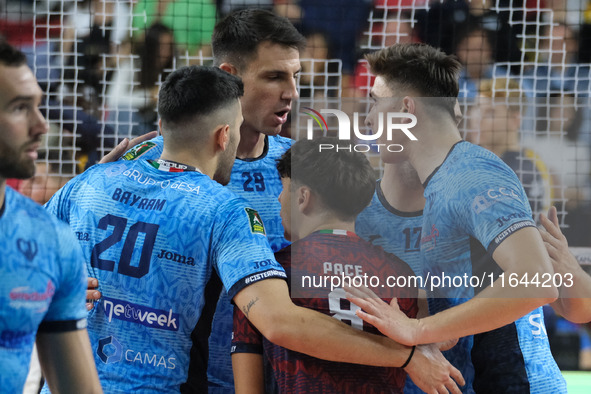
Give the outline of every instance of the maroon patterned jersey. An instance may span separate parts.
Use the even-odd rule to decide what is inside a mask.
[[[324,313],[365,331],[378,334],[378,330],[364,322],[354,314],[358,307],[348,301],[342,288],[343,282],[351,280],[353,285],[366,285],[387,302],[397,296],[400,309],[410,317],[417,317],[417,287],[407,285],[414,272],[402,260],[363,240],[353,233],[340,230],[323,230],[314,233],[276,253],[276,258],[284,267],[289,278],[291,296],[294,304]],[[406,376],[405,371],[399,368],[386,368],[325,361],[277,346],[263,338],[259,332],[249,322],[237,307],[234,314],[234,328],[232,352],[263,353],[271,365],[280,393],[309,393],[314,392],[337,393],[402,393]],[[405,286],[396,288],[397,283]]]

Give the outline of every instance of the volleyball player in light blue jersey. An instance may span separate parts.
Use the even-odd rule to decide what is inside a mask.
[[[6,186],[6,178],[27,179],[34,175],[36,158],[42,135],[47,133],[48,127],[38,107],[42,100],[42,92],[34,75],[27,65],[25,54],[6,43],[0,43],[0,243],[3,252],[0,261],[0,371],[0,391],[4,393],[21,393],[30,367],[32,347],[36,341],[41,366],[47,381],[56,391],[98,393],[102,392],[94,364],[86,330],[86,312],[84,306],[84,290],[86,286],[86,275],[81,251],[70,229],[50,215],[40,206]]]
[[[291,146],[292,140],[279,135],[291,108],[292,100],[298,97],[295,79],[300,71],[299,52],[305,44],[305,39],[288,20],[264,10],[244,10],[232,14],[216,25],[212,39],[212,46],[215,64],[225,71],[240,76],[244,83],[245,92],[242,100],[244,122],[240,128],[241,138],[228,188],[246,199],[252,208],[258,211],[265,224],[267,236],[274,252],[290,244],[285,238],[281,219],[279,215],[280,207],[278,197],[282,189],[280,178],[276,168],[276,161]],[[224,288],[216,311],[210,344],[210,392],[234,393],[230,352],[232,325],[233,307]],[[145,159],[157,159],[162,149],[162,137],[158,137],[130,150],[123,158],[130,159],[141,157]]]
[[[397,164],[385,163],[382,178],[376,182],[376,190],[369,206],[358,215],[355,224],[356,233],[362,238],[382,248],[387,252],[396,255],[410,266],[415,276],[422,276],[423,270],[420,255],[420,242],[422,229],[424,200],[422,193],[423,189],[417,174],[408,162]],[[424,298],[424,289],[419,289],[419,317],[428,314],[428,306]],[[404,393],[424,393],[408,376],[404,388]]]
[[[506,276],[534,276],[553,275],[552,266],[531,216],[529,204],[517,177],[504,163],[490,152],[461,140],[454,118],[454,110],[458,89],[457,78],[460,66],[456,60],[429,46],[420,44],[399,44],[367,56],[376,78],[372,91],[376,103],[368,118],[370,126],[376,113],[393,109],[415,115],[418,123],[412,130],[418,141],[410,141],[401,133],[392,142],[403,145],[403,152],[382,154],[383,161],[394,163],[408,161],[415,168],[424,187],[426,200],[420,246],[424,277],[430,275],[431,280],[426,283],[429,294],[429,308],[432,315],[418,320],[410,320],[403,317],[395,309],[371,299],[350,298],[370,314],[359,312],[361,317],[383,329],[389,336],[406,344],[427,343],[468,336],[466,342],[451,350],[450,361],[461,370],[466,379],[481,360],[474,357],[471,335],[510,325],[514,337],[499,340],[511,343],[494,350],[498,343],[488,343],[489,354],[479,348],[480,357],[487,362],[502,360],[486,377],[490,386],[472,387],[467,383],[464,392],[494,390],[493,387],[516,387],[527,392],[565,392],[566,385],[550,353],[541,315],[537,308],[546,303],[554,301],[558,292],[554,286],[533,288],[518,282],[512,287],[502,283],[494,266],[498,265]],[[445,275],[460,277],[481,273],[495,283],[482,290],[471,282],[463,286],[429,286]],[[522,364],[505,365],[517,359],[503,350],[510,348],[521,351]],[[493,258],[495,264],[481,266],[480,257]],[[366,293],[353,290],[354,295],[361,296]],[[505,376],[504,372],[513,370],[517,372]]]

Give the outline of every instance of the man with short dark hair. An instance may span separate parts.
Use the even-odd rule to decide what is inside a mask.
[[[88,263],[88,270],[101,284],[102,302],[89,313],[89,331],[100,376],[108,392],[153,391],[178,391],[186,380],[191,390],[206,390],[207,340],[212,314],[211,299],[217,299],[221,286],[216,270],[224,283],[235,285],[242,278],[258,271],[248,263],[272,259],[265,236],[255,232],[243,231],[257,213],[220,185],[228,182],[240,136],[239,129],[242,119],[239,99],[244,92],[241,80],[217,68],[187,67],[173,72],[161,86],[158,109],[165,146],[159,159],[118,162],[95,166],[72,180],[51,199],[46,207],[76,230]],[[199,339],[191,357],[191,334],[194,329]],[[190,360],[198,365],[188,377]],[[241,250],[253,250],[248,256],[239,257]]]
[[[42,135],[47,133],[48,126],[38,107],[42,99],[42,92],[22,52],[5,43],[0,43],[0,237],[3,253],[0,265],[0,391],[11,393],[22,392],[29,368],[33,345],[36,340],[41,366],[48,384],[57,392],[102,392],[94,364],[86,328],[86,312],[84,306],[84,293],[86,277],[81,251],[70,229],[50,215],[41,207],[6,186],[6,178],[27,179],[35,174],[35,162]]]
[[[410,162],[424,187],[425,205],[420,243],[420,250],[424,276],[432,279],[424,285],[428,289],[430,316],[414,321],[375,299],[358,299],[370,293],[353,289],[351,300],[370,313],[358,312],[359,316],[392,338],[407,344],[429,343],[462,336],[459,342],[447,355],[448,359],[461,370],[467,382],[465,392],[505,392],[508,388],[536,392],[543,390],[562,393],[567,388],[551,354],[543,324],[542,305],[554,301],[557,295],[556,287],[535,286],[535,279],[553,275],[552,265],[534,222],[526,195],[514,172],[491,152],[462,140],[457,128],[454,109],[458,92],[458,74],[461,67],[455,58],[425,44],[399,44],[368,55],[371,70],[377,76],[370,95],[377,101],[368,117],[369,125],[376,124],[375,113],[390,111],[406,112],[417,117],[417,124],[412,130],[418,141],[409,141],[403,137],[395,140],[405,148],[400,153],[382,152],[382,159],[389,163]],[[484,278],[479,285],[471,280],[460,285],[437,285],[436,279],[443,281],[444,274],[451,278]],[[482,335],[474,345],[472,335],[494,329],[503,330],[499,335]],[[522,277],[534,281],[528,287]],[[474,368],[479,372],[475,381]],[[509,283],[509,278],[520,278]]]
[[[257,9],[246,9],[230,14],[215,26],[212,41],[214,64],[223,70],[240,77],[244,84],[244,95],[241,99],[244,121],[240,128],[240,141],[228,188],[246,199],[261,216],[265,230],[273,251],[278,251],[289,244],[283,235],[283,226],[279,215],[280,205],[277,198],[281,192],[281,182],[274,163],[291,145],[292,141],[279,135],[291,109],[292,101],[297,98],[296,80],[301,68],[299,59],[300,53],[305,44],[305,39],[288,20],[269,11]],[[234,393],[230,349],[233,308],[225,288],[222,292],[216,311],[209,345],[210,349],[209,379],[211,392]],[[157,137],[128,152],[123,158],[128,159],[142,158],[156,159],[162,150],[162,137]]]

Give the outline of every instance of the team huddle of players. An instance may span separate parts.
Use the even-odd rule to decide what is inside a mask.
[[[367,121],[372,126],[381,112],[407,112],[419,119],[413,130],[419,141],[392,138],[404,151],[381,153],[386,168],[379,182],[363,153],[318,150],[320,143],[340,143],[327,137],[294,142],[278,135],[298,94],[295,81],[300,70],[299,53],[306,42],[289,21],[264,10],[246,10],[232,14],[217,24],[212,39],[215,67],[184,67],[172,73],[161,86],[158,102],[160,136],[133,147],[120,160],[96,165],[70,181],[51,198],[44,210],[2,185],[3,201],[0,224],[6,250],[0,270],[0,347],[2,372],[0,386],[10,392],[21,390],[35,337],[47,383],[43,392],[253,392],[480,392],[566,392],[566,384],[552,357],[543,325],[542,305],[553,302],[556,309],[572,320],[587,320],[589,278],[565,256],[566,245],[553,212],[541,220],[548,231],[539,233],[529,203],[517,176],[495,154],[461,139],[457,127],[458,61],[438,50],[423,44],[399,44],[367,56],[372,71],[377,77],[370,93],[375,102]],[[301,275],[322,275],[324,263],[354,264],[360,271],[380,277],[450,273],[471,275],[493,269],[513,275],[552,273],[565,259],[577,285],[568,289],[527,287],[449,288],[430,293],[422,306],[419,287],[364,289],[295,288]],[[31,176],[38,140],[48,129],[38,110],[41,92],[21,53],[5,45],[0,50],[2,178]],[[94,302],[87,314],[84,304],[87,273],[98,286],[85,296]],[[123,144],[110,157],[122,154]],[[543,241],[554,248],[546,252]]]

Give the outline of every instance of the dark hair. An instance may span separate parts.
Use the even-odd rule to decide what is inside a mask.
[[[27,60],[25,55],[23,52],[4,41],[0,40],[0,63],[6,66],[17,67],[27,64]]]
[[[139,78],[140,86],[148,88],[155,86],[158,81],[159,74],[162,74],[162,80],[166,79],[167,74],[163,73],[164,69],[171,69],[173,65],[174,50],[170,58],[160,68],[159,64],[160,48],[162,37],[167,34],[173,36],[173,31],[162,23],[156,22],[146,30],[143,42],[137,43],[137,52],[140,57],[141,65]],[[174,42],[171,44],[174,49]]]
[[[300,52],[305,46],[305,39],[291,23],[288,19],[277,15],[270,11],[258,9],[246,9],[232,13],[216,24],[212,37],[212,47],[215,65],[219,65],[227,60],[240,69],[246,65],[256,53],[258,46],[261,42],[267,41],[296,49]]]
[[[186,66],[171,73],[161,86],[158,98],[158,112],[163,122],[181,123],[198,115],[206,115],[235,101],[243,95],[243,84],[241,79],[215,67],[205,66]]]
[[[289,177],[291,181],[308,187],[319,196],[325,208],[333,212],[342,220],[354,220],[359,213],[368,206],[375,191],[376,175],[370,163],[364,154],[347,150],[342,146],[337,150],[339,139],[332,137],[320,137],[312,140],[301,140],[294,143],[277,162],[277,168],[281,177]],[[332,145],[332,149],[321,149],[321,144]]]
[[[454,108],[459,91],[459,74],[462,67],[456,57],[443,52],[426,44],[418,43],[400,43],[366,55],[372,73],[383,77],[387,82],[403,89],[413,89],[423,97],[429,97],[446,98],[443,100],[437,100],[433,102],[440,103],[455,119]]]

